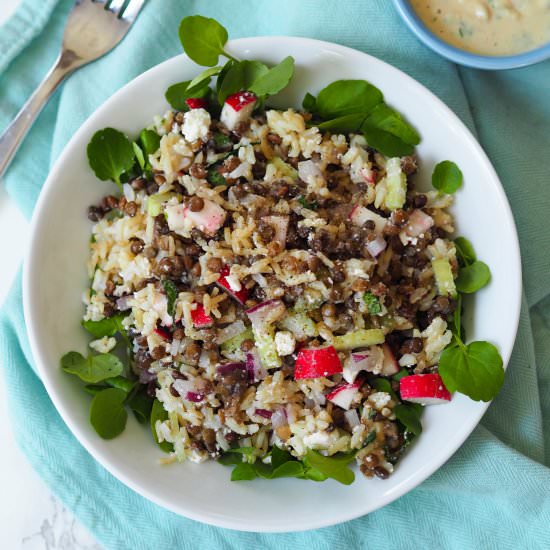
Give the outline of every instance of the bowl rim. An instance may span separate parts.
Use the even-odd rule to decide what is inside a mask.
[[[420,41],[440,55],[454,62],[468,67],[487,70],[503,70],[519,68],[539,63],[550,58],[550,41],[534,49],[514,55],[500,56],[491,56],[472,53],[453,46],[436,36],[425,24],[415,11],[408,0],[393,0],[396,10],[407,25]]]
[[[424,465],[392,492],[381,497],[375,506],[359,511],[344,512],[336,518],[327,518],[320,515],[318,520],[309,522],[305,527],[293,526],[289,529],[283,522],[265,526],[239,524],[218,515],[207,516],[200,512],[195,512],[192,506],[177,506],[169,500],[145,488],[127,472],[105,457],[74,419],[70,409],[57,394],[50,372],[42,355],[38,334],[41,328],[33,315],[32,298],[36,290],[33,282],[37,276],[37,271],[33,266],[33,252],[37,244],[39,227],[46,212],[48,192],[55,184],[58,174],[62,172],[65,161],[72,153],[72,144],[96,125],[95,118],[110,102],[136,88],[152,73],[164,65],[172,63],[177,59],[189,59],[182,53],[153,66],[124,85],[94,110],[71,137],[51,169],[37,201],[31,221],[29,245],[23,267],[23,298],[24,314],[31,351],[40,377],[57,411],[78,441],[99,464],[126,486],[150,501],[172,512],[191,519],[219,527],[244,531],[273,533],[302,531],[331,526],[364,516],[392,502],[415,488],[446,463],[470,435],[478,424],[491,402],[480,403],[476,415],[472,417],[472,423],[458,432],[454,444],[447,448],[442,460]],[[513,339],[500,347],[505,369],[510,359],[519,324],[522,290],[522,270],[518,234],[510,205],[495,169],[476,138],[455,113],[428,88],[396,67],[362,51],[321,40],[301,37],[275,36],[259,36],[232,40],[227,43],[227,51],[232,52],[233,47],[252,50],[261,42],[293,42],[298,45],[306,43],[317,48],[327,48],[342,54],[366,56],[373,64],[383,64],[396,73],[411,86],[419,88],[453,121],[458,123],[460,131],[471,144],[479,158],[485,162],[495,184],[492,189],[500,197],[503,207],[503,214],[511,225],[513,239],[509,245],[517,261],[509,266],[516,274],[516,286],[512,288],[509,305],[513,322],[512,331]]]

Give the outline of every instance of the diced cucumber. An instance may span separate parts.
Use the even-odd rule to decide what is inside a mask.
[[[310,288],[306,288],[302,295],[298,297],[295,303],[294,310],[297,313],[301,313],[314,310],[319,308],[325,301],[320,291]]]
[[[279,368],[281,366],[282,362],[277,352],[274,337],[275,330],[273,325],[266,325],[259,327],[253,327],[253,332],[262,365],[267,369]]]
[[[176,193],[169,192],[165,193],[162,193],[149,196],[147,200],[147,212],[149,216],[156,217],[161,213],[162,209],[162,204],[166,202],[171,198],[176,196]]]
[[[251,327],[247,328],[247,329],[221,344],[220,348],[222,353],[226,357],[233,358],[237,359],[237,355],[239,358],[244,355],[240,349],[242,342],[249,339],[254,341],[254,337]]]
[[[401,159],[396,157],[388,160],[386,166],[386,187],[387,191],[385,201],[386,207],[391,210],[402,208],[405,203],[407,186],[406,177],[401,168]]]
[[[270,162],[278,171],[283,177],[288,177],[294,180],[298,180],[298,173],[296,169],[289,164],[285,162],[279,157],[274,157]]]
[[[383,331],[379,329],[361,329],[339,336],[335,336],[332,344],[337,351],[343,351],[350,350],[361,347],[367,347],[369,346],[383,343],[385,339]]]
[[[309,337],[314,337],[318,335],[315,322],[305,313],[290,313],[279,322],[279,325],[292,333],[298,341],[304,340]]]
[[[456,296],[456,289],[451,266],[449,261],[446,257],[432,260],[432,266],[436,283],[438,288],[439,295],[447,295]]]

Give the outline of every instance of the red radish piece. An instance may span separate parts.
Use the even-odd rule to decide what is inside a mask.
[[[376,182],[376,171],[366,167],[360,169],[359,173],[361,177],[366,183],[370,185],[374,185]]]
[[[244,304],[248,298],[248,292],[246,288],[242,287],[239,289],[234,289],[230,283],[231,279],[227,280],[230,275],[230,266],[224,266],[220,272],[220,276],[216,283],[225,290],[240,303]]]
[[[193,323],[194,327],[198,329],[210,327],[213,323],[212,317],[206,314],[203,304],[197,304],[197,308],[191,311],[191,316]]]
[[[343,369],[341,362],[334,347],[330,345],[322,348],[302,348],[298,353],[295,364],[295,380],[301,379],[317,378],[341,373]]]
[[[433,218],[419,209],[415,209],[409,216],[405,229],[406,233],[411,237],[415,237],[420,235],[420,234],[424,233],[434,225],[434,221]]]
[[[358,392],[361,384],[360,382],[356,382],[352,384],[347,384],[341,385],[337,387],[330,393],[325,397],[331,402],[346,410],[350,408],[352,402],[355,396]]]
[[[239,123],[248,119],[251,115],[255,107],[257,100],[256,95],[251,92],[245,91],[243,92],[238,92],[227,97],[221,112],[220,119],[223,124],[230,130],[234,130]]]
[[[400,379],[400,393],[403,400],[424,405],[449,403],[451,399],[451,394],[444,385],[442,380],[439,374],[419,374],[406,376]]]
[[[391,376],[399,372],[400,368],[398,363],[389,345],[384,343],[382,347],[384,355],[383,366],[381,372],[382,376]]]
[[[275,215],[271,216],[266,216],[262,219],[273,228],[275,232],[274,237],[271,241],[278,242],[281,247],[281,250],[285,248],[286,244],[286,240],[289,222],[288,216],[278,216]]]
[[[343,368],[343,378],[349,383],[353,383],[360,371],[372,372],[378,374],[380,367],[384,360],[384,355],[381,346],[371,346],[366,350],[351,353]]]
[[[190,109],[197,109],[202,108],[206,109],[207,105],[207,101],[203,98],[189,98],[185,100],[185,102]]]
[[[369,220],[374,222],[376,232],[380,234],[383,230],[388,221],[387,219],[372,211],[365,207],[359,205],[355,205],[350,212],[348,217],[352,223],[359,226],[363,226]]]
[[[283,302],[278,299],[273,299],[261,303],[247,310],[246,313],[253,326],[262,326],[273,323],[281,318],[286,312],[286,308]]]
[[[377,235],[375,239],[367,242],[366,247],[370,255],[375,258],[385,250],[387,246],[387,243],[381,235]]]
[[[206,234],[210,236],[214,235],[223,224],[225,222],[226,214],[225,210],[217,204],[207,199],[203,199],[204,205],[201,211],[194,212],[183,204],[170,205],[166,207],[167,222],[171,231],[189,233],[193,228],[197,228]]]
[[[172,336],[170,332],[160,327],[158,327],[153,330],[153,332],[162,338],[167,341],[171,341],[172,340]]]

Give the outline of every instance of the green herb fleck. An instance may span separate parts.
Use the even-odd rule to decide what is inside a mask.
[[[162,282],[162,285],[167,297],[168,302],[167,309],[168,314],[173,317],[175,313],[176,300],[177,300],[179,293],[177,287],[174,282],[168,279],[164,279]]]
[[[227,185],[226,179],[218,170],[218,166],[214,165],[208,169],[207,176],[207,181],[213,185],[217,186],[220,185]]]
[[[367,305],[368,311],[370,315],[376,315],[382,312],[382,307],[379,298],[370,292],[366,292],[363,297],[364,300]]]

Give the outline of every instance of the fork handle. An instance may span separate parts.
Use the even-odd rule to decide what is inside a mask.
[[[34,92],[23,106],[19,112],[0,137],[0,178],[2,177],[31,126],[49,99],[53,94],[58,86],[73,69],[73,59],[68,59],[65,51],[58,58],[52,67]]]

